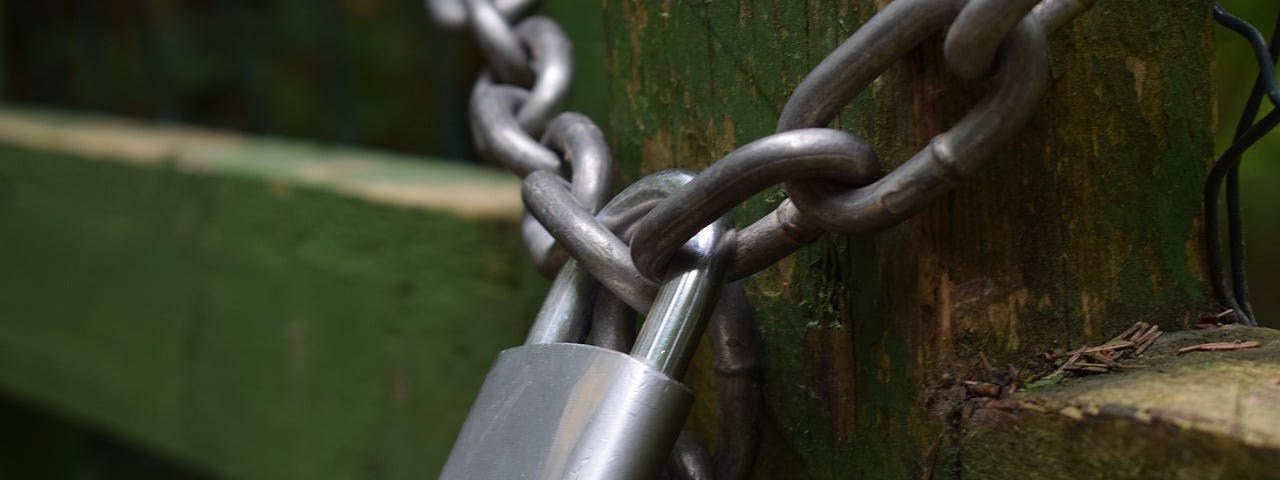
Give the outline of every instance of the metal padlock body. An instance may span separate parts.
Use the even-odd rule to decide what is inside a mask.
[[[574,260],[567,261],[553,282],[524,346],[503,351],[486,379],[441,474],[442,479],[494,480],[519,479],[646,480],[655,478],[662,469],[688,413],[693,394],[676,380],[686,369],[715,302],[734,244],[732,219],[725,215],[691,238],[668,269],[629,354],[573,342],[585,337],[596,281]],[[603,217],[661,197],[694,177],[691,172],[670,170],[645,177],[622,192],[600,211]]]
[[[693,394],[678,381],[624,353],[588,345],[564,343],[524,345],[503,351],[486,379],[440,478],[499,479],[650,479],[657,477],[688,413]]]

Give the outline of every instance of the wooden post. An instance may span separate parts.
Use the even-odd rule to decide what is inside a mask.
[[[1012,367],[1023,373],[1035,370],[1037,352],[1103,341],[1141,320],[1175,331],[1216,309],[1208,293],[1201,244],[1200,192],[1213,152],[1214,101],[1210,70],[1214,44],[1209,1],[1102,1],[1051,38],[1052,86],[1035,116],[1015,143],[999,151],[982,172],[903,225],[873,235],[828,237],[756,276],[749,282],[766,347],[765,389],[767,416],[757,468],[758,478],[939,478],[964,461],[956,438],[951,417],[962,399],[946,396],[955,381],[1000,379]],[[888,1],[803,2],[750,0],[715,2],[604,0],[612,135],[626,180],[672,166],[699,170],[735,148],[773,132],[781,106],[807,72]],[[894,168],[960,117],[983,90],[951,76],[942,59],[940,34],[891,68],[843,112],[833,126],[860,134],[877,148],[887,168]],[[783,196],[775,190],[759,196],[738,212],[740,225],[748,224],[772,208]],[[696,407],[694,427],[709,439],[715,415],[714,401],[704,394]],[[690,379],[696,385],[711,381],[705,352]]]

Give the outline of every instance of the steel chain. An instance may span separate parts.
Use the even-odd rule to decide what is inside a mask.
[[[620,350],[636,340],[630,310],[645,312],[652,303],[656,285],[681,246],[751,196],[782,182],[788,195],[774,211],[737,233],[728,279],[748,277],[816,240],[823,232],[867,233],[901,223],[972,173],[1027,122],[1049,85],[1047,36],[1093,5],[1096,0],[897,0],[882,9],[807,75],[785,104],[775,133],[732,151],[699,174],[676,171],[655,173],[605,206],[613,176],[611,152],[595,122],[578,113],[559,113],[572,81],[572,45],[561,28],[547,16],[527,16],[537,0],[425,0],[437,25],[450,30],[470,29],[490,65],[477,79],[470,100],[470,122],[479,154],[525,178],[523,196],[527,210],[521,233],[541,274],[555,278],[544,307],[572,309],[581,324],[554,325],[536,320],[527,343],[591,336],[597,344]],[[901,166],[883,175],[876,151],[861,138],[843,131],[825,128],[848,103],[893,64],[930,37],[945,30],[945,63],[965,80],[993,79],[987,95],[948,131],[941,134]],[[742,414],[726,415],[719,436],[728,453],[717,452],[715,473],[737,479],[749,472],[749,458],[728,458],[755,450],[755,440],[737,438],[755,422],[732,423],[757,414],[759,398],[754,381],[742,375],[755,369],[758,351],[730,347],[752,329],[740,285],[726,288],[727,314],[713,325],[722,411]],[[685,478],[709,478],[705,450],[682,436],[671,461]],[[544,310],[538,318],[567,318]]]

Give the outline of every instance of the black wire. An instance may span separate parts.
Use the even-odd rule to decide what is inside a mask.
[[[1239,33],[1249,40],[1259,64],[1259,72],[1234,134],[1233,143],[1216,162],[1205,186],[1205,232],[1211,278],[1218,301],[1226,307],[1234,309],[1240,323],[1257,326],[1248,299],[1248,287],[1244,261],[1244,240],[1239,190],[1239,165],[1245,151],[1280,123],[1280,111],[1273,111],[1260,121],[1254,124],[1264,93],[1275,104],[1280,88],[1276,81],[1274,64],[1280,53],[1280,13],[1278,13],[1269,48],[1260,34],[1251,24],[1229,14],[1219,5],[1214,6],[1214,18],[1225,26]],[[1223,270],[1217,211],[1218,197],[1224,177],[1226,181],[1227,210],[1232,276],[1229,289]]]
[[[1259,74],[1266,80],[1266,93],[1273,105],[1280,106],[1280,85],[1277,84],[1274,57],[1268,55],[1268,45],[1260,31],[1250,23],[1232,15],[1219,4],[1215,4],[1213,10],[1214,19],[1225,27],[1235,31],[1242,36],[1250,43],[1260,70]]]
[[[1232,285],[1236,302],[1244,316],[1254,326],[1257,322],[1248,299],[1249,295],[1245,261],[1245,244],[1239,188],[1239,167],[1237,163],[1228,173],[1226,181],[1226,194],[1228,221],[1228,231],[1230,247],[1230,259],[1232,267]],[[1266,70],[1260,70],[1259,77],[1255,79],[1251,94],[1237,126],[1233,141],[1238,141],[1256,119],[1257,112],[1261,104],[1261,99],[1264,89],[1275,90],[1276,81],[1266,81]],[[1280,13],[1278,13],[1273,31],[1268,54],[1265,58],[1269,59],[1268,67],[1275,63],[1280,53]]]

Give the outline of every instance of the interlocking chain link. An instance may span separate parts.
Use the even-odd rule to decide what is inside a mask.
[[[784,105],[775,133],[737,148],[700,173],[667,171],[641,183],[659,187],[630,189],[606,207],[613,172],[611,152],[594,121],[578,113],[559,113],[572,79],[572,46],[560,27],[548,17],[529,15],[537,0],[426,0],[430,13],[441,28],[470,30],[488,61],[488,69],[477,78],[470,100],[470,123],[479,153],[524,178],[523,198],[528,210],[521,231],[541,274],[556,277],[548,297],[592,290],[571,287],[600,284],[594,305],[582,297],[547,303],[577,310],[589,323],[550,326],[536,320],[530,343],[542,338],[584,338],[590,328],[596,343],[620,350],[635,340],[629,311],[647,312],[659,283],[680,246],[750,197],[782,182],[788,195],[773,212],[737,233],[728,279],[740,279],[761,270],[819,238],[823,232],[866,233],[885,229],[906,220],[974,172],[1024,126],[1047,89],[1049,81],[1047,36],[1093,5],[1095,0],[896,0],[881,10],[807,75]],[[884,174],[874,148],[855,135],[826,127],[849,102],[908,52],[945,30],[945,62],[962,80],[990,79],[986,95],[960,120],[896,169]],[[731,319],[713,323],[723,413],[752,408],[741,373],[756,368],[756,353],[728,347],[751,326]],[[716,473],[723,478],[741,478],[748,473],[755,440],[738,438],[733,420],[752,415],[726,415],[719,444],[731,453],[717,452]],[[682,436],[674,456],[684,478],[709,478],[705,452]],[[741,296],[741,286],[733,286],[725,296]],[[747,312],[716,313],[747,319]]]

